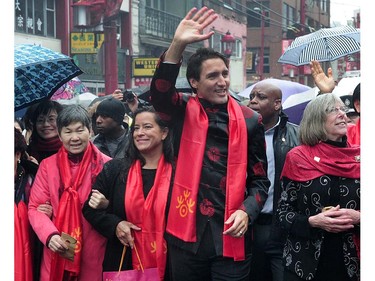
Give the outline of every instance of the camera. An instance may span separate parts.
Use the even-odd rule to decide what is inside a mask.
[[[134,93],[132,91],[126,90],[124,91],[123,92],[123,102],[133,102],[135,99]]]

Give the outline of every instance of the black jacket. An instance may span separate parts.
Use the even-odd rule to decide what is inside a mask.
[[[281,196],[281,179],[280,179],[286,156],[286,155],[291,149],[299,144],[299,126],[295,124],[288,122],[288,116],[282,111],[280,114],[280,121],[279,125],[275,129],[273,140],[273,144],[275,164],[274,190],[273,205],[272,232],[271,233],[270,240],[274,241],[278,241],[280,243],[284,243],[286,238],[286,234],[282,232],[275,214],[278,206],[278,202]]]
[[[222,236],[224,221],[225,199],[225,184],[228,150],[228,113],[226,104],[218,105],[211,104],[204,100],[199,99],[208,117],[208,129],[200,182],[197,206],[197,220],[196,224],[197,242],[188,243],[166,233],[166,239],[168,243],[194,253],[198,251],[199,246],[206,228],[210,227],[212,235],[211,239],[215,246],[216,254],[223,255]],[[247,166],[247,177],[243,205],[245,211],[249,216],[251,224],[255,221],[260,212],[266,199],[270,183],[267,177],[267,162],[265,146],[264,128],[259,114],[241,104],[242,111],[244,115],[248,134],[247,138],[243,140],[247,142],[248,149]],[[186,97],[176,92],[174,87],[180,66],[175,64],[159,63],[151,84],[151,101],[156,110],[162,113],[173,121],[174,141],[175,154],[178,155],[179,146],[187,101]],[[250,253],[251,230],[244,233],[247,238],[245,248],[246,254]],[[205,212],[208,208],[213,212]]]

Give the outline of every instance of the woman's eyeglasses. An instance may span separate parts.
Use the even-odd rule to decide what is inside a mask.
[[[344,113],[348,113],[350,109],[350,108],[346,106],[342,106],[340,107],[333,107],[326,109],[327,114],[333,113],[338,114],[339,114],[340,111]]]

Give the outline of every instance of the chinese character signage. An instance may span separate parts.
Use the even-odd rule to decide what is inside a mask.
[[[71,54],[96,54],[100,48],[104,40],[104,34],[102,33],[86,32],[72,32],[71,35]]]

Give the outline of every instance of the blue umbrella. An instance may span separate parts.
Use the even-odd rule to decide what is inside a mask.
[[[23,44],[25,45],[17,45],[14,50],[14,92],[15,90],[14,107],[15,111],[19,110],[42,100],[50,98],[55,91],[69,80],[83,73],[83,71],[74,63],[73,59],[65,55],[37,45]]]

